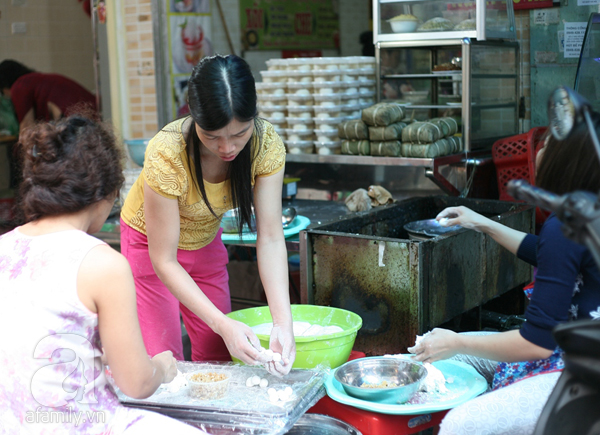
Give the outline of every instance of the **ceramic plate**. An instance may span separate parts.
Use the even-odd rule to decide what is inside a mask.
[[[479,395],[487,390],[488,385],[484,378],[470,365],[455,360],[441,360],[432,364],[442,372],[447,380],[446,385],[449,391],[446,395],[439,395],[439,399],[430,403],[410,404],[388,404],[366,401],[347,395],[341,384],[334,378],[335,371],[331,372],[325,382],[325,386],[328,396],[337,402],[345,404],[361,409],[391,415],[417,415],[431,413],[451,409]]]
[[[311,222],[310,219],[304,216],[298,215],[292,222],[288,227],[283,229],[284,237],[288,237],[296,234],[300,232],[301,230],[306,229]],[[256,233],[248,232],[243,232],[241,239],[237,233],[223,233],[221,237],[223,242],[234,242],[251,243],[256,242]]]

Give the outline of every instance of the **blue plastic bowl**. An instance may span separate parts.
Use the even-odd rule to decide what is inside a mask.
[[[149,139],[135,139],[133,140],[126,140],[125,143],[127,146],[128,151],[131,158],[138,166],[143,166],[146,148],[149,142]]]

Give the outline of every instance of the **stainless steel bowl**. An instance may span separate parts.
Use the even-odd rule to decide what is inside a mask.
[[[422,380],[427,376],[427,370],[420,364],[396,358],[382,357],[372,357],[353,360],[344,364],[336,370],[334,377],[341,384],[348,395],[364,400],[386,403],[403,403],[409,401],[418,390]],[[379,385],[384,381],[397,384],[399,387],[366,388],[361,386],[366,384]]]
[[[220,225],[223,229],[224,233],[238,233],[238,209],[233,209],[224,213]],[[256,232],[256,224],[254,212],[254,208],[252,211],[253,213],[251,217],[251,228],[252,232]],[[248,232],[248,227],[244,226],[243,232]]]
[[[462,227],[458,225],[450,226],[447,227],[440,225],[440,223],[434,219],[427,219],[425,220],[414,221],[404,225],[404,228],[407,232],[410,239],[417,240],[428,240],[434,237],[446,235],[446,234],[460,230]]]
[[[307,413],[302,416],[286,434],[287,435],[362,435],[361,432],[349,424],[340,420],[329,416],[317,414],[309,414]]]

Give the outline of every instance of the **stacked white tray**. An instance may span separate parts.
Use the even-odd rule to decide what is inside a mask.
[[[344,120],[360,118],[362,109],[375,103],[375,57],[353,56],[348,57],[299,58],[289,59],[272,59],[267,62],[268,71],[260,71],[263,81],[257,84],[259,111],[260,115],[271,122],[284,141],[289,153],[295,154],[304,153],[335,154],[340,152],[341,142],[337,133],[337,125]]]

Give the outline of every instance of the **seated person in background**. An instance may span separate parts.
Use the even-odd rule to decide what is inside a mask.
[[[19,139],[24,166],[20,205],[28,223],[0,236],[0,331],[0,362],[2,369],[0,380],[0,417],[2,433],[53,434],[205,434],[193,427],[153,412],[123,407],[108,383],[101,358],[103,348],[115,382],[124,394],[134,398],[144,398],[153,394],[162,382],[170,382],[177,373],[176,361],[169,350],[149,358],[143,343],[137,316],[134,281],[127,261],[122,255],[89,234],[99,231],[108,216],[123,180],[121,163],[122,153],[110,129],[85,117],[73,116],[54,124],[42,123],[24,131]]]
[[[552,330],[558,324],[578,319],[600,319],[600,273],[589,250],[565,237],[561,229],[562,225],[554,213],[547,219],[538,236],[517,231],[482,216],[465,207],[451,207],[442,211],[436,219],[444,225],[458,225],[488,234],[504,247],[524,260],[538,268],[531,300],[525,314],[526,320],[521,329],[498,333],[484,334],[470,333],[460,334],[444,329],[435,329],[423,337],[415,346],[408,349],[417,361],[430,362],[453,357],[471,364],[489,381],[493,379],[491,391],[451,410],[441,423],[440,434],[531,434],[563,367],[562,352],[554,340]],[[550,137],[540,156],[535,185],[545,190],[558,194],[582,190],[596,192],[600,191],[600,165],[587,126],[583,122],[563,142]],[[593,120],[597,130],[600,123],[600,115],[594,113]]]
[[[83,105],[88,110],[96,110],[96,96],[73,80],[58,74],[44,73],[39,73],[14,60],[5,60],[0,63],[0,89],[5,96],[11,98],[20,127],[20,131],[38,121],[46,121],[57,120],[64,116],[69,116],[76,106],[79,111]]]

